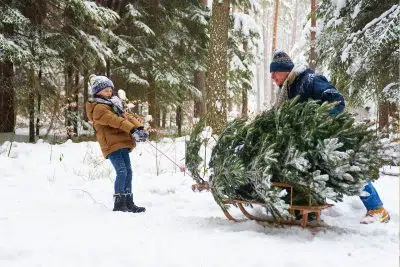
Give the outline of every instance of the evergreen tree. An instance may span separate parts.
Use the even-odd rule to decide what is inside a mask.
[[[233,100],[242,106],[242,116],[247,116],[248,104],[248,96],[249,92],[252,88],[252,83],[253,73],[251,68],[257,59],[255,57],[257,47],[260,34],[260,29],[251,13],[249,12],[256,13],[259,11],[254,7],[248,7],[242,4],[243,8],[250,8],[242,10],[238,7],[236,8],[231,17],[229,34],[228,53],[229,64],[228,77],[228,83],[227,87],[233,98]]]
[[[189,141],[186,142],[185,161],[185,165],[190,172],[197,183],[203,183],[204,181],[201,176],[199,168],[204,159],[200,157],[199,152],[203,142],[202,141],[200,135],[201,131],[205,128],[205,120],[203,117],[195,126],[192,131],[190,137]]]
[[[314,101],[297,104],[298,98],[284,104],[281,108],[267,111],[256,117],[252,122],[241,119],[232,121],[224,128],[212,153],[210,164],[213,173],[211,183],[213,194],[218,204],[225,210],[222,200],[227,199],[256,200],[266,202],[269,210],[275,215],[284,215],[287,207],[283,200],[284,194],[281,188],[272,187],[272,182],[285,182],[292,185],[295,193],[295,204],[323,204],[328,198],[334,201],[341,201],[344,195],[358,195],[362,185],[365,181],[379,178],[378,168],[381,162],[378,153],[379,145],[372,129],[366,124],[356,124],[350,113],[344,112],[334,118],[327,114],[332,105],[325,103],[321,105]]]
[[[366,1],[347,0],[343,6],[331,1],[323,0],[318,9],[321,25],[321,33],[317,41],[318,57],[318,66],[327,67],[335,84],[347,97],[350,103],[358,105],[363,103],[365,99],[372,99],[379,102],[383,102],[382,90],[386,88],[399,94],[398,87],[399,59],[398,38],[400,31],[400,7],[397,1]]]

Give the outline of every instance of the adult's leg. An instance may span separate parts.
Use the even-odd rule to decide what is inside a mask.
[[[360,198],[367,210],[372,210],[377,209],[383,207],[383,204],[380,198],[378,193],[372,183],[370,181],[366,183],[362,189],[360,194]]]
[[[383,204],[381,200],[377,191],[371,182],[370,180],[369,182],[365,184],[361,191],[360,196],[360,198],[367,210],[367,214],[366,215],[367,217],[371,217],[372,221],[368,220],[362,221],[362,223],[369,223],[374,221],[373,217],[374,218],[379,218],[380,223],[381,222],[388,222],[390,219],[389,213],[384,209]]]

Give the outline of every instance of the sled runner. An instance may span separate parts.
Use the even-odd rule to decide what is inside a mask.
[[[289,189],[290,193],[289,213],[294,216],[296,210],[300,215],[302,219],[301,220],[289,219],[282,219],[278,217],[266,216],[261,217],[250,213],[246,210],[245,206],[251,206],[256,205],[265,206],[266,203],[255,201],[248,201],[232,199],[227,199],[222,202],[226,205],[233,205],[239,208],[243,215],[249,219],[264,223],[271,223],[283,225],[295,225],[303,227],[317,227],[321,226],[321,222],[320,218],[322,210],[333,206],[333,204],[313,205],[293,205],[293,188],[290,184],[284,183],[272,183],[273,186]],[[192,185],[192,190],[197,191],[210,190],[209,183],[205,182],[201,184],[196,184]],[[227,209],[223,210],[224,214],[229,220],[238,221],[243,221],[234,218],[228,211]],[[309,224],[309,214],[315,214],[315,221]]]

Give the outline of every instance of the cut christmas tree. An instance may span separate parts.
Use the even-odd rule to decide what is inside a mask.
[[[213,150],[209,164],[212,172],[210,179],[211,190],[217,203],[225,210],[224,200],[231,199],[262,202],[274,216],[287,216],[288,200],[287,192],[281,188],[272,186],[272,182],[284,182],[293,186],[293,204],[302,205],[318,205],[326,203],[327,198],[333,201],[341,201],[344,195],[358,195],[361,187],[366,181],[377,179],[379,175],[378,171],[381,161],[378,155],[379,142],[371,125],[364,123],[356,123],[351,114],[345,111],[336,116],[329,116],[329,110],[335,104],[321,103],[314,101],[299,103],[297,98],[284,104],[280,108],[266,111],[252,120],[237,119],[227,124],[220,136]]]

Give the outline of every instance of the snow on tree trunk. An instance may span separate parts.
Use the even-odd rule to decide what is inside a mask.
[[[208,125],[213,128],[214,133],[219,134],[227,121],[227,90],[226,86],[227,82],[228,60],[227,54],[228,44],[229,16],[230,4],[230,0],[226,0],[222,1],[213,1],[210,33],[210,40],[209,57],[207,79],[207,113]]]

